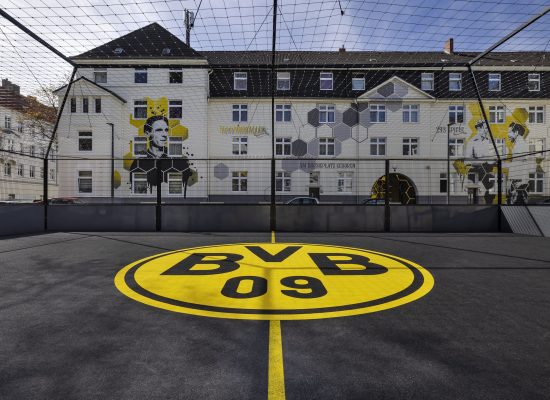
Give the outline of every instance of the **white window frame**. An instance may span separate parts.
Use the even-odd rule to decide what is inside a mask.
[[[248,137],[244,136],[233,136],[232,139],[232,155],[247,155],[248,153]]]
[[[4,164],[4,176],[12,177],[11,166],[11,162],[9,161],[5,161]]]
[[[501,105],[492,105],[494,106],[489,106],[490,123],[493,124],[504,124],[506,119],[506,110],[505,106]]]
[[[291,87],[290,83],[290,72],[277,72],[277,90],[282,91],[289,91]]]
[[[319,156],[321,157],[334,156],[335,154],[335,139],[333,138],[319,138]]]
[[[386,137],[371,137],[369,143],[369,147],[370,155],[373,156],[386,156],[387,152],[387,141]]]
[[[420,106],[417,104],[406,104],[408,105],[403,105],[403,123],[419,123],[420,111]],[[416,116],[416,120],[413,120],[413,116]]]
[[[94,82],[98,84],[106,84],[107,82],[108,77],[107,68],[94,68],[93,74],[94,76]]]
[[[343,172],[338,172],[337,187],[337,192],[340,193],[352,193],[353,191],[353,172],[349,171],[341,171]]]
[[[328,91],[333,90],[333,73],[331,72],[320,72],[320,90],[323,91]],[[327,82],[331,83],[330,84],[330,88],[323,88],[323,83]]]
[[[145,172],[132,172],[132,185],[131,189],[132,195],[147,195],[148,184],[147,181],[147,173]],[[144,183],[145,185],[145,190],[142,192],[136,192],[137,182]],[[139,178],[136,177],[139,175]]]
[[[17,173],[18,176],[23,177],[24,177],[24,165],[22,164],[18,164]]]
[[[50,169],[49,172],[49,180],[51,181],[55,181],[55,169]]]
[[[248,190],[248,171],[233,171],[232,174],[232,178],[231,182],[232,186],[232,192],[247,192]]]
[[[283,171],[277,171],[276,173],[275,182],[276,192],[291,192],[292,183],[291,172]]]
[[[527,83],[528,91],[532,92],[534,91],[538,92],[541,88],[541,81],[540,74],[538,73],[528,73],[528,81]],[[536,85],[532,89],[531,85],[532,83]]]
[[[292,138],[290,137],[286,137],[284,138],[275,138],[275,155],[282,156],[290,156],[291,154],[291,148]]]
[[[147,119],[147,100],[142,99],[138,99],[133,101],[133,118],[136,119]],[[139,108],[139,110],[144,110],[145,112],[145,116],[141,117],[136,116],[136,112]]]
[[[78,152],[92,152],[93,150],[93,133],[90,131],[79,131],[78,133],[77,148]],[[81,147],[81,140],[90,140],[90,149],[86,149],[82,150]],[[34,146],[30,146],[29,152],[34,153]]]
[[[506,139],[502,138],[495,138],[495,144],[499,152],[500,156],[506,156],[507,154]]]
[[[173,100],[169,100],[168,109],[169,107],[168,114],[168,118],[171,119],[182,119],[183,117],[183,101],[180,99],[175,99]],[[172,116],[173,111],[175,114],[179,109],[179,117],[177,116]]]
[[[352,77],[352,90],[355,91],[361,91],[365,90],[365,77],[363,76],[354,76],[356,77]]]
[[[94,98],[94,111],[96,114],[101,113],[102,113],[102,100],[99,96],[98,98]],[[99,108],[99,112],[98,109],[98,107]],[[99,104],[99,107],[98,106]]]
[[[135,68],[134,71],[134,83],[136,84],[140,84],[140,85],[149,83],[148,82],[148,69],[146,68]],[[145,81],[143,82],[138,82],[138,74],[139,76],[143,76],[145,77]]]
[[[147,155],[147,149],[148,141],[147,137],[143,136],[135,136],[133,139],[132,145],[132,149],[133,157],[146,157]],[[138,153],[136,150],[138,149],[137,145],[139,145],[141,149],[143,146],[143,151]]]
[[[248,120],[248,104],[233,104],[232,107],[232,121],[235,122],[247,122]],[[234,117],[237,116],[237,118]]]
[[[453,73],[449,73],[449,91],[461,91],[462,89],[462,73],[458,72],[451,72]],[[453,88],[453,83],[457,83],[457,88]]]
[[[77,193],[82,194],[89,195],[93,193],[93,171],[91,170],[78,170],[77,173]],[[81,181],[83,180],[89,180],[90,182],[90,191],[81,191]],[[89,171],[90,175],[88,176],[81,176],[82,173],[88,173]]]
[[[530,138],[528,142],[529,144],[529,152],[540,152],[545,151],[545,138]]]
[[[450,138],[448,144],[450,157],[463,157],[464,153],[464,139],[462,139]]]
[[[417,137],[414,138],[410,137],[406,137],[408,138],[403,138],[403,156],[418,156],[419,152],[419,138]],[[408,152],[408,154],[404,153]]]
[[[421,72],[421,90],[426,91],[433,91],[435,86],[434,79],[434,73],[423,72],[422,74]]]
[[[10,129],[11,131],[11,116],[7,115],[5,115],[4,124],[4,128],[6,129]]]
[[[319,123],[334,123],[335,121],[335,112],[336,108],[334,104],[320,104],[318,105],[319,115]]]
[[[544,191],[544,173],[534,171],[536,172],[530,172],[529,174],[528,187],[528,192],[531,193],[538,194],[542,194]],[[532,186],[534,190],[529,190]],[[540,183],[540,190],[538,190],[539,186]]]
[[[247,72],[234,72],[234,90],[242,91],[246,91],[247,89],[247,80],[248,82],[247,76]]]
[[[183,157],[184,152],[183,149],[183,138],[179,136],[169,136],[168,139],[168,156],[171,157]],[[177,152],[173,152],[172,148],[176,146],[178,150]]]
[[[35,178],[36,174],[36,170],[35,166],[31,165],[29,167],[29,177],[31,178]]]
[[[464,106],[462,105],[449,105],[448,108],[448,122],[451,124],[462,124],[464,121]]]
[[[528,112],[529,116],[528,120],[530,124],[544,124],[545,120],[545,107],[543,106],[529,106],[528,108]],[[541,118],[541,120],[539,120],[539,115]]]
[[[167,175],[168,190],[168,194],[171,195],[179,195],[183,194],[183,188],[182,173],[180,172],[169,172]],[[177,186],[177,190],[173,190],[173,189],[172,185]]]
[[[501,91],[501,74],[499,73],[489,73],[488,76],[488,90],[491,91]],[[495,82],[497,83],[497,87],[496,88],[492,88],[490,83],[494,83]]]
[[[277,104],[276,107],[276,119],[275,117],[276,122],[283,122],[285,123],[292,122],[292,105],[290,104]]]
[[[387,122],[386,107],[384,104],[371,104],[369,107],[369,114],[370,122],[373,123],[385,123]]]

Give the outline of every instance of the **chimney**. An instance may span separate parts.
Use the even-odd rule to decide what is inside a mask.
[[[343,44],[342,47],[339,48],[339,53],[343,53],[346,52],[345,46]]]
[[[2,79],[1,87],[7,89],[9,89],[10,83],[10,82],[7,78],[3,78],[5,79]]]
[[[19,95],[20,93],[20,87],[18,85],[12,84],[11,86],[11,90],[14,94]]]
[[[449,38],[446,42],[444,48],[444,53],[449,54],[454,54],[454,42],[453,38]]]

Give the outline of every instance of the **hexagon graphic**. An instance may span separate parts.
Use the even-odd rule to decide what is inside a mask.
[[[145,158],[141,159],[135,159],[132,164],[133,168],[129,171],[134,172],[138,171],[143,172],[147,172],[151,171],[155,169],[155,163],[152,159],[148,158]]]
[[[307,152],[307,143],[300,139],[298,139],[291,143],[291,152],[293,156],[299,157],[303,157]]]
[[[337,124],[333,129],[333,136],[340,141],[343,141],[351,138],[351,131],[352,133],[351,127],[345,124]]]
[[[395,84],[394,94],[390,97],[404,98],[408,93],[408,88],[405,86],[401,84],[397,84],[396,86]]]
[[[307,117],[308,123],[313,126],[317,127],[320,125],[319,120],[319,110],[316,108],[315,108],[308,112]]]
[[[365,110],[365,111],[359,113],[359,124],[364,127],[367,128],[369,127],[374,123],[370,122],[370,114],[369,110]]]
[[[316,129],[316,136],[314,137],[332,137],[332,127],[328,125],[322,125]]]
[[[228,177],[229,173],[229,169],[228,166],[222,163],[220,163],[213,167],[214,172],[214,176],[218,179],[222,180]]]
[[[316,138],[307,143],[307,150],[308,154],[314,157],[317,157],[319,153],[319,140],[320,139]]]
[[[362,112],[368,109],[368,103],[363,102],[361,103],[351,103],[351,108],[360,112]]]
[[[298,170],[300,166],[301,161],[296,159],[283,159],[281,162],[281,167],[284,171],[291,172]]]
[[[385,103],[388,110],[394,112],[399,111],[402,107],[402,102],[400,101],[393,101]]]
[[[343,112],[343,123],[350,127],[352,127],[358,124],[359,122],[359,114],[357,110],[353,108],[349,108]]]
[[[395,86],[393,82],[388,82],[388,83],[384,85],[377,90],[378,93],[384,97],[387,97],[393,94],[394,92],[394,88]]]

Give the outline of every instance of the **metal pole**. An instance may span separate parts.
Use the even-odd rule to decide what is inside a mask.
[[[43,193],[44,215],[44,230],[48,230],[48,173],[47,175],[48,167],[48,160],[47,156],[45,157],[43,161],[44,174],[43,175]]]
[[[498,184],[497,182],[498,194],[497,192],[498,197],[497,201],[498,207],[498,231],[501,232],[502,230],[502,218],[501,214],[502,198],[502,161],[499,159],[497,162],[497,174]]]
[[[270,213],[270,230],[273,231],[276,229],[276,218],[275,195],[275,91],[276,79],[275,75],[276,37],[277,7],[277,0],[273,0],[273,23],[272,46],[271,78],[271,104],[272,108],[271,119],[272,143],[271,156],[271,190]]]
[[[190,23],[190,11],[186,9],[185,12],[185,19],[186,37],[186,43],[189,47],[190,45],[190,32],[191,28]]]
[[[111,199],[115,198],[114,197],[114,124],[112,123],[108,123],[106,124],[111,126]]]
[[[451,204],[450,203],[450,127],[455,124],[453,123],[448,123],[447,126],[447,205]]]
[[[158,158],[155,162],[157,182],[157,186],[156,211],[156,231],[161,231],[162,225],[162,212],[161,208],[162,204],[162,160]]]
[[[385,204],[385,211],[384,215],[385,221],[385,226],[384,230],[389,233],[391,224],[390,207],[389,203],[390,197],[390,182],[389,184],[390,176],[390,160],[386,158],[385,163],[385,177],[384,188],[385,198],[384,196]]]

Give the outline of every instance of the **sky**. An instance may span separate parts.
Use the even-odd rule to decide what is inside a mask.
[[[441,51],[447,38],[454,37],[456,51],[483,51],[526,21],[550,7],[550,0],[369,0],[365,1],[349,0],[278,0],[277,50],[301,50],[334,51],[343,46],[348,50],[395,51]],[[157,22],[182,39],[185,39],[184,9],[193,10],[197,16],[191,38],[191,46],[197,50],[271,50],[273,2],[264,0],[76,0],[0,0],[0,7],[67,56],[74,56],[153,22]],[[62,84],[70,72],[70,66],[0,16],[0,78],[6,77],[19,84],[24,94],[32,94],[42,87]],[[508,51],[545,50],[550,46],[550,13],[503,45],[499,50]]]

